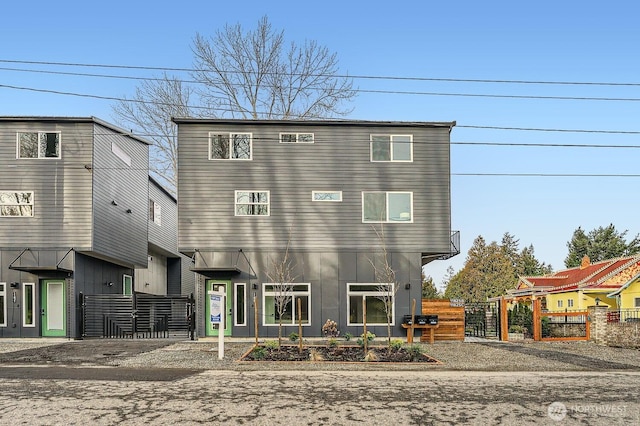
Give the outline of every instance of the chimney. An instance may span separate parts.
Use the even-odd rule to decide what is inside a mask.
[[[586,254],[582,259],[580,267],[581,270],[591,265],[590,260],[590,259]]]

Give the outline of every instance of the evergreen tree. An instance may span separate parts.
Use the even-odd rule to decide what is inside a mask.
[[[588,256],[591,262],[595,262],[640,253],[640,235],[636,235],[631,241],[627,243],[626,238],[628,231],[618,232],[613,224],[608,225],[610,226],[597,228],[586,234],[580,227],[574,231],[571,239],[567,244],[568,254],[565,260],[565,266],[569,268],[580,266],[583,256]]]
[[[437,288],[431,276],[425,276],[423,272],[422,277],[422,299],[439,299],[442,297]]]

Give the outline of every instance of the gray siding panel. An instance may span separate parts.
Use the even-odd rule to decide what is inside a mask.
[[[74,247],[82,249],[91,249],[91,236],[92,214],[91,204],[92,178],[91,168],[92,160],[93,135],[91,123],[16,121],[2,121],[0,125],[0,191],[34,191],[34,217],[26,218],[0,217],[0,247]],[[61,132],[61,159],[17,159],[17,132]]]
[[[94,177],[93,197],[94,203],[94,251],[124,264],[147,267],[148,234],[147,222],[148,218],[148,145],[107,128],[95,123],[95,152],[93,173]],[[111,151],[113,142],[130,157],[131,165],[127,164]],[[118,205],[112,205],[113,200]]]
[[[161,213],[160,226],[149,218],[148,224],[149,228],[149,243],[153,244],[158,247],[177,256],[178,252],[177,247],[177,227],[178,219],[177,204],[174,198],[169,195],[162,189],[158,185],[155,181],[149,179],[149,199],[153,201],[161,206]]]
[[[226,249],[251,248],[271,249],[284,247],[290,239],[291,247],[311,249],[362,249],[378,245],[378,240],[371,224],[362,223],[361,191],[413,191],[413,223],[384,224],[387,247],[434,253],[448,253],[450,246],[450,179],[449,128],[379,126],[374,128],[337,123],[331,126],[254,124],[249,121],[223,125],[216,123],[193,123],[179,124],[179,174],[178,179],[179,205],[179,249],[187,252],[196,248]],[[253,132],[253,157],[252,161],[208,161],[208,131]],[[370,163],[369,140],[373,134],[414,134],[413,163]],[[271,197],[271,215],[267,217],[234,217],[234,190],[269,190]],[[315,144],[281,144],[278,140],[281,131],[315,133]],[[343,203],[311,202],[312,190],[338,190],[343,192]]]

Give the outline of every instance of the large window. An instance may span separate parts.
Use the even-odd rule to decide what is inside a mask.
[[[371,161],[376,162],[412,162],[412,151],[413,139],[412,135],[370,135],[370,143]]]
[[[0,191],[0,216],[23,217],[33,217],[34,211],[34,192],[6,191]]]
[[[235,191],[235,216],[250,216],[257,215],[268,216],[269,212],[270,200],[269,191]]]
[[[314,133],[280,133],[280,143],[314,143]]]
[[[0,283],[0,326],[4,327],[5,325],[6,327],[6,313],[7,309],[6,302],[6,283],[2,282],[4,283]]]
[[[310,309],[311,305],[310,284],[297,284],[263,284],[263,306],[264,315],[263,324],[268,326],[273,325],[278,325],[281,319],[282,325],[298,325],[297,301],[301,300],[301,321],[304,326],[310,325]],[[279,305],[283,307],[283,311],[278,309]],[[281,317],[279,312],[282,313]]]
[[[251,160],[252,150],[252,133],[219,133],[211,132],[209,135],[209,159],[214,160],[219,159],[242,160]]]
[[[363,222],[374,222],[378,223],[393,222],[413,222],[413,193],[409,192],[362,192],[362,218]]]
[[[246,283],[234,283],[234,308],[234,326],[246,326]]]
[[[35,327],[35,283],[23,283],[23,327]]]
[[[364,306],[366,306],[366,312],[367,324],[372,325],[387,325],[387,306],[389,307],[391,315],[391,324],[394,325],[395,321],[395,296],[393,283],[386,284],[380,283],[347,283],[347,293],[348,325],[363,325]]]
[[[17,155],[18,158],[60,158],[60,148],[61,136],[60,132],[22,132],[17,134],[17,146],[18,144]]]

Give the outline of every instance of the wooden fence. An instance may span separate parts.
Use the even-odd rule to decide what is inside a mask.
[[[436,300],[422,299],[421,313],[424,315],[438,315],[438,327],[434,331],[434,341],[440,341],[450,340],[464,341],[465,335],[465,313],[464,306],[451,306],[450,300]],[[429,330],[423,330],[420,340],[422,342],[427,342],[429,339]]]

